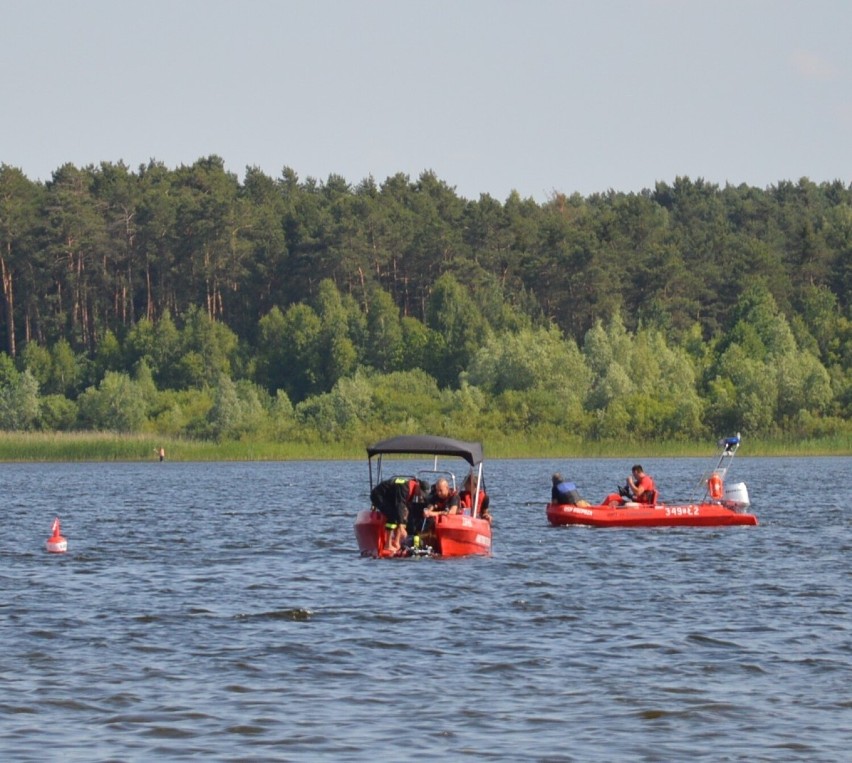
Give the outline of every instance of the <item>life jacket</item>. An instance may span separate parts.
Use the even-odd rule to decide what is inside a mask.
[[[386,480],[375,486],[371,492],[371,502],[377,509],[387,516],[392,517],[395,521],[407,515],[408,507],[416,493],[419,485],[416,479],[405,477],[399,477]]]
[[[637,486],[643,488],[643,492],[637,499],[638,503],[649,504],[653,504],[657,492],[654,480],[647,474],[644,473]]]
[[[400,477],[395,479],[395,484],[401,486],[406,485],[407,494],[405,500],[410,503],[415,497],[419,488],[419,484],[417,480],[413,478],[408,478]]]
[[[464,490],[459,493],[459,506],[464,514],[471,515],[473,508],[473,501],[474,497],[472,492],[468,490]],[[481,515],[488,505],[488,497],[485,491],[481,489],[477,491],[479,494],[479,502],[478,506],[479,512]]]
[[[564,481],[554,486],[554,498],[557,503],[575,505],[582,499],[575,483],[568,481]]]

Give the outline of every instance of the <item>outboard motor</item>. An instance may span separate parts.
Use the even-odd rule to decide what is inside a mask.
[[[730,484],[725,486],[723,504],[735,510],[739,510],[747,508],[750,504],[747,487],[743,482]]]

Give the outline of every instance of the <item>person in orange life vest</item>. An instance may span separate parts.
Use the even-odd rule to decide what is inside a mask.
[[[648,504],[655,503],[657,493],[655,484],[652,478],[644,472],[642,466],[637,464],[632,467],[631,474],[627,479],[626,484],[618,488],[618,493],[613,493],[606,496],[602,503],[611,507],[617,507],[630,502],[646,503]]]
[[[372,505],[383,514],[387,522],[387,527],[390,531],[387,548],[390,552],[394,553],[400,549],[407,535],[406,525],[409,519],[410,508],[413,502],[423,497],[422,485],[417,479],[404,477],[395,477],[380,482],[373,488],[370,494]]]
[[[473,474],[468,474],[463,484],[461,492],[459,494],[459,506],[463,513],[472,514],[475,493],[479,492],[479,500],[478,513],[479,517],[491,523],[492,517],[489,511],[490,500],[484,489],[478,489],[477,479]],[[471,485],[477,486],[471,490]]]
[[[424,517],[434,517],[440,514],[454,514],[459,512],[459,497],[454,490],[450,488],[447,478],[439,478],[435,483],[430,494],[426,500],[426,507],[424,510]]]
[[[632,467],[631,474],[627,480],[628,487],[632,500],[641,503],[652,503],[656,489],[654,481],[651,476],[644,472],[643,467],[637,464]]]

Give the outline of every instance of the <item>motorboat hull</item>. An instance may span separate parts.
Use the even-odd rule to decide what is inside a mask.
[[[447,557],[473,555],[487,555],[491,553],[491,525],[487,520],[459,514],[439,516],[435,518],[436,554]]]
[[[487,555],[491,553],[491,525],[487,520],[460,514],[435,516],[434,530],[431,539],[432,554],[444,557],[475,555]],[[355,523],[355,532],[360,554],[371,557],[385,557],[399,555],[387,550],[388,534],[385,517],[377,509],[359,511]]]

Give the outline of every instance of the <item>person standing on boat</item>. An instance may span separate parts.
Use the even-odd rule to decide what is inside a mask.
[[[400,549],[408,533],[406,528],[409,518],[410,506],[415,500],[422,499],[423,492],[421,484],[417,479],[404,477],[395,477],[380,482],[373,488],[370,494],[372,505],[384,515],[387,523],[386,527],[390,532],[388,542],[388,550],[394,553]]]
[[[476,493],[478,493],[478,513],[479,517],[491,523],[492,517],[489,511],[490,500],[484,489],[479,489],[477,477],[469,473],[463,484],[461,492],[459,494],[459,506],[462,512],[468,514],[472,514]]]
[[[553,473],[552,481],[551,503],[556,504],[584,506],[588,506],[590,504],[582,498],[575,483],[564,479],[561,473]]]
[[[640,503],[655,503],[656,489],[654,481],[651,476],[646,473],[641,465],[637,464],[632,467],[631,474],[627,479],[627,483],[630,494],[630,498],[634,501]]]

